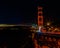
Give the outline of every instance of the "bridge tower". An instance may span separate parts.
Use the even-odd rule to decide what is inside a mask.
[[[42,12],[43,8],[39,6],[38,7],[38,26],[43,26],[43,10]]]

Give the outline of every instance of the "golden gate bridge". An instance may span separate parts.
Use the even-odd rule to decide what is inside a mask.
[[[45,31],[47,32],[42,31],[41,27],[42,29],[43,27],[43,16],[42,7],[38,7],[38,25],[36,26],[23,24],[0,24],[0,27],[11,27],[16,26],[29,27],[30,30],[32,34],[32,40],[34,44],[34,48],[60,48],[60,39],[59,38],[60,32],[51,32]],[[39,36],[37,35],[40,34]],[[49,24],[48,23],[48,25],[49,25]],[[58,36],[58,37],[57,38],[57,36]]]

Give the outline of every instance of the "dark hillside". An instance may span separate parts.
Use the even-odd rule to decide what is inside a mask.
[[[32,48],[32,41],[30,37],[28,36],[31,36],[31,32],[30,32],[28,27],[9,27],[7,28],[6,28],[2,30],[0,30],[0,42],[1,46],[4,46],[5,45],[9,48],[30,48],[28,47]],[[17,29],[11,30],[11,28],[19,28]]]

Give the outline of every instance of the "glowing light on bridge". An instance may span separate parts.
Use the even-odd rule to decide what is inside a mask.
[[[52,23],[49,22],[47,22],[47,26],[48,26]]]

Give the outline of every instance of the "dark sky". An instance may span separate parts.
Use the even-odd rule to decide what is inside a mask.
[[[31,22],[34,17],[35,8],[34,5],[35,5],[34,1],[30,0],[31,1],[25,0],[27,1],[24,0],[20,0],[22,1],[0,1],[0,23],[13,23],[11,24],[18,23],[27,23]]]
[[[13,1],[8,1],[4,0],[6,1],[0,1],[0,23],[6,23],[11,24],[24,23],[35,23],[37,19],[37,5],[43,6],[44,8],[44,17],[48,19],[50,18],[51,19],[52,17],[52,20],[57,19],[56,20],[56,22],[59,22],[60,16],[60,11],[59,13],[60,10],[59,5],[59,1],[56,0],[56,1],[49,0],[51,1],[45,0],[27,0]],[[53,19],[53,18],[54,18],[54,19]]]

